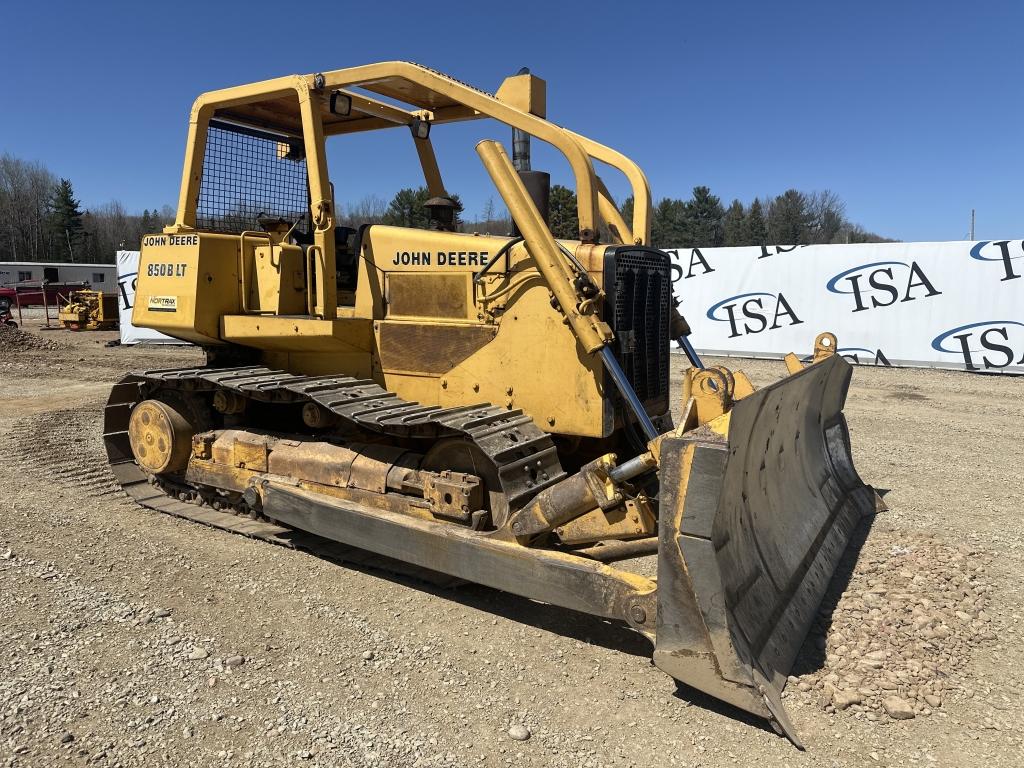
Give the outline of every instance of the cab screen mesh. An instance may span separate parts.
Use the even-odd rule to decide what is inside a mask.
[[[213,120],[209,124],[196,217],[196,228],[202,231],[233,233],[260,229],[257,218],[285,219],[290,222],[305,216],[309,209],[306,160],[301,141],[294,138]],[[297,231],[308,232],[307,216],[298,226]]]

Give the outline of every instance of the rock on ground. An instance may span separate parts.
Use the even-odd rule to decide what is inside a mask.
[[[1024,422],[1024,379],[933,371],[856,367],[846,409],[858,471],[883,490],[891,510],[874,519],[859,557],[844,561],[782,699],[808,751],[800,753],[762,723],[675,685],[651,664],[647,640],[614,624],[478,587],[447,589],[279,548],[133,507],[110,481],[99,436],[108,388],[127,371],[202,365],[202,356],[192,349],[103,348],[111,333],[61,336],[69,350],[0,350],[0,552],[0,768],[266,766],[575,768],[784,766],[895,766],[1020,767],[1024,714],[1024,621],[1019,586],[1024,577],[1019,425]],[[777,361],[708,360],[747,370],[758,385],[772,382],[784,367]],[[903,698],[916,717],[896,724],[880,705],[889,695]],[[839,711],[832,701],[839,691],[865,697]],[[516,723],[532,732],[528,741],[515,741],[507,731]],[[210,651],[209,661],[186,658],[197,647]],[[244,656],[245,664],[229,669],[221,659]]]

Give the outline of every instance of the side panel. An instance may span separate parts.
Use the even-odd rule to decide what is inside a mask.
[[[239,312],[238,237],[192,233],[147,235],[143,239],[139,263],[139,273],[132,319],[133,325],[153,329],[179,339],[205,345],[221,343],[220,332],[221,316]]]
[[[561,316],[551,305],[550,294],[524,245],[516,245],[496,263],[481,282],[474,286],[473,278],[510,238],[374,226],[365,232],[362,242],[363,265],[356,314],[373,314],[377,350],[375,374],[390,391],[428,405],[455,406],[463,404],[486,403],[527,412],[541,429],[556,433],[602,438],[612,432],[610,409],[605,409],[604,376],[598,360],[584,352]],[[599,286],[603,279],[603,260],[595,253],[593,275]]]
[[[521,408],[532,417],[538,426],[550,432],[603,438],[612,432],[612,425],[605,417],[604,371],[597,356],[586,355],[557,311],[551,308],[547,290],[538,282],[536,287],[526,290],[511,301],[501,320],[494,340],[452,369],[443,378],[441,403],[452,404],[480,399],[507,408]]]

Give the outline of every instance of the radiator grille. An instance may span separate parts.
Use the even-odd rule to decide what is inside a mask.
[[[665,253],[649,249],[634,249],[622,248],[615,251],[613,288],[610,297],[613,307],[612,326],[617,338],[616,355],[639,398],[653,415],[660,415],[668,409],[670,348],[669,331],[670,305],[672,288],[669,257]]]

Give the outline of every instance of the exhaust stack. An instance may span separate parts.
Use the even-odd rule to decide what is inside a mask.
[[[513,141],[512,164],[520,177],[531,199],[546,223],[550,223],[550,174],[542,171],[535,171],[531,169],[531,135],[518,128],[513,128]],[[529,75],[529,68],[523,66],[516,75]],[[513,221],[513,232],[517,237],[521,234]]]

